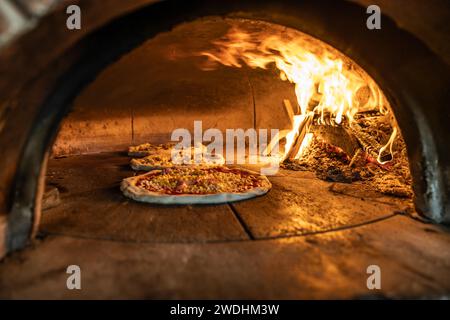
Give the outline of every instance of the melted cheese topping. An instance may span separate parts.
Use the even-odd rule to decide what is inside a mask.
[[[258,187],[268,187],[267,180],[262,176],[237,169],[232,169],[225,167],[203,168],[176,167],[168,169],[158,170],[149,174],[137,181],[137,187],[143,188],[150,191],[171,194],[204,194],[227,193],[242,193]]]
[[[172,161],[172,157],[170,152],[166,152],[164,153],[154,154],[138,159],[132,159],[131,162],[132,166],[138,167],[141,166],[158,166],[171,167],[175,165]],[[200,155],[200,163],[196,163],[196,161],[194,158],[194,152],[191,152],[190,157],[185,155],[180,151],[178,155],[180,164],[197,165],[195,164],[212,165],[219,165],[224,163],[225,161],[223,157],[218,155],[207,154],[204,156]]]
[[[135,152],[146,152],[151,153],[159,151],[168,150],[172,149],[175,145],[174,143],[160,144],[154,144],[146,143],[137,146],[133,146],[129,147],[129,151],[130,153]]]

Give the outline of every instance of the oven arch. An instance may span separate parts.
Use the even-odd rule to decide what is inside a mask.
[[[18,133],[24,142],[15,158],[18,164],[12,184],[5,180],[6,192],[12,200],[4,203],[4,209],[7,214],[6,235],[6,252],[24,247],[39,222],[39,199],[45,171],[46,153],[57,132],[60,121],[70,109],[71,103],[81,89],[94,79],[96,75],[112,62],[150,37],[183,22],[210,15],[222,15],[267,21],[296,29],[322,40],[336,48],[359,64],[376,81],[390,102],[406,142],[414,185],[416,210],[435,221],[441,223],[450,223],[450,155],[446,148],[447,139],[450,135],[450,128],[447,124],[449,115],[445,112],[450,96],[448,89],[450,82],[449,67],[420,41],[409,33],[399,28],[389,17],[382,16],[382,30],[363,30],[367,16],[364,7],[344,1],[295,1],[291,0],[249,1],[205,1],[199,0],[185,1],[168,0],[155,3],[148,2],[147,6],[128,13],[129,7],[115,8],[119,14],[125,15],[103,26],[76,43],[69,51],[59,56],[66,62],[56,61],[48,66],[50,71],[55,64],[68,64],[56,77],[56,85],[51,87],[44,102],[36,102],[33,107],[37,112],[32,125],[26,130]],[[1,136],[6,133],[0,132],[0,143],[6,141]],[[406,47],[409,55],[400,54]],[[0,170],[8,170],[8,166],[0,166]],[[12,115],[7,121],[15,121]],[[345,12],[344,16],[335,12]]]

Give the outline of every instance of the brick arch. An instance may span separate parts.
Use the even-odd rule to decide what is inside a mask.
[[[450,222],[449,194],[450,158],[446,145],[450,136],[446,108],[449,99],[448,86],[450,82],[448,66],[414,36],[400,29],[388,17],[383,17],[383,28],[375,32],[368,32],[359,27],[365,16],[365,11],[357,5],[345,2],[325,1],[326,5],[312,1],[230,1],[136,1],[122,1],[112,0],[97,2],[79,0],[69,2],[81,5],[84,21],[82,31],[69,32],[65,29],[56,27],[65,24],[64,0],[60,3],[33,28],[7,39],[0,54],[0,98],[1,118],[0,144],[7,157],[0,159],[0,227],[2,238],[6,240],[0,250],[2,253],[24,246],[39,220],[39,192],[45,165],[45,154],[52,142],[60,122],[69,109],[71,102],[81,89],[109,64],[146,39],[179,23],[208,15],[227,15],[268,21],[298,29],[329,43],[354,60],[367,71],[381,87],[390,101],[406,142],[413,176],[417,210],[438,222]],[[409,48],[408,57],[400,53]],[[336,15],[336,12],[345,12],[345,16]]]

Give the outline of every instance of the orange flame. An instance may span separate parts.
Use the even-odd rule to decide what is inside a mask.
[[[275,138],[276,139],[286,138],[285,150],[282,159],[284,159],[294,143],[298,129],[308,114],[313,113],[318,116],[319,123],[326,123],[332,125],[340,125],[345,119],[351,124],[356,113],[364,109],[379,110],[382,114],[387,112],[384,96],[373,80],[351,61],[333,48],[318,40],[300,32],[296,33],[295,37],[284,33],[250,32],[245,31],[233,26],[222,39],[212,42],[215,46],[213,50],[200,53],[208,58],[209,65],[203,69],[212,70],[217,63],[232,67],[242,67],[243,63],[253,68],[267,69],[269,64],[274,64],[280,72],[281,79],[289,81],[295,85],[295,91],[301,115],[294,115],[294,125],[291,132]],[[368,88],[369,97],[363,104],[357,95],[361,88]],[[392,145],[395,135],[393,137],[388,145]],[[296,157],[300,157],[300,150]]]

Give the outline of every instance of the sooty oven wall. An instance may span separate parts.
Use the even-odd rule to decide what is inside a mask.
[[[7,157],[2,157],[0,165],[0,257],[7,251],[24,245],[31,229],[39,220],[35,203],[39,176],[44,153],[69,103],[96,73],[123,53],[145,40],[147,34],[152,36],[181,22],[206,15],[239,12],[237,16],[273,21],[299,29],[328,42],[355,60],[372,75],[392,101],[409,148],[410,157],[415,166],[414,173],[418,209],[438,221],[450,221],[448,203],[450,155],[446,146],[449,137],[448,120],[448,63],[449,59],[448,22],[449,11],[447,1],[412,1],[403,9],[403,4],[395,5],[390,1],[378,0],[374,2],[382,7],[383,13],[391,16],[398,25],[384,15],[382,30],[372,33],[361,28],[367,16],[363,7],[343,1],[226,1],[166,1],[150,6],[145,24],[139,24],[145,19],[137,14],[135,23],[116,22],[116,26],[126,26],[111,33],[109,28],[102,33],[101,28],[115,18],[127,14],[155,1],[141,0],[125,1],[111,0],[96,2],[86,0],[70,1],[83,7],[83,29],[76,32],[70,32],[58,26],[65,25],[65,1],[49,1],[59,3],[44,17],[45,10],[32,5],[40,1],[20,1],[20,10],[26,9],[18,24],[10,24],[4,6],[11,1],[2,2],[1,11],[0,91],[0,144]],[[99,52],[102,43],[108,43],[117,56],[106,50]],[[77,61],[79,65],[70,78],[66,73]],[[101,30],[94,35],[86,36],[96,30]],[[243,121],[251,124],[256,118]],[[365,0],[355,1],[367,6]],[[80,77],[83,72],[91,76]]]
[[[294,104],[296,100],[293,85],[280,79],[277,70],[257,70],[246,67],[234,68],[219,66],[216,70],[205,71],[201,69],[206,59],[198,54],[211,48],[211,42],[226,34],[231,25],[229,21],[216,17],[210,17],[179,25],[172,31],[160,34],[125,56],[105,70],[76,100],[69,116],[64,120],[53,148],[53,156],[127,149],[128,145],[149,142],[161,143],[170,141],[172,131],[177,128],[185,128],[192,132],[194,121],[202,121],[203,130],[210,128],[217,128],[224,132],[228,128],[271,128],[288,129],[290,125],[289,118],[283,107],[283,99],[290,99]],[[270,26],[262,23],[252,27],[262,30]]]
[[[269,128],[276,127],[282,129],[289,125],[281,105],[282,99],[287,98],[294,102],[293,87],[286,82],[280,81],[276,73],[246,68],[240,69],[221,68],[213,72],[204,72],[200,70],[201,60],[193,55],[211,47],[210,42],[226,33],[229,26],[222,19],[203,19],[199,21],[180,25],[171,32],[160,34],[137,49],[103,72],[92,86],[88,87],[75,102],[71,113],[63,124],[52,151],[54,156],[91,152],[122,150],[131,144],[169,141],[171,130],[180,127],[192,130],[194,120],[202,120],[205,128],[212,127],[221,129],[232,128]],[[402,27],[415,33],[446,60],[450,63],[450,49],[444,33],[435,31],[437,27],[444,27],[448,24],[445,10],[435,10],[439,6],[445,6],[444,1],[434,1],[431,7],[424,11],[421,3],[413,2],[405,7],[393,2],[353,0],[363,5],[377,4],[382,6],[383,10],[397,18],[397,23]],[[414,19],[416,12],[423,12],[425,19]],[[431,19],[434,23],[424,22]]]

